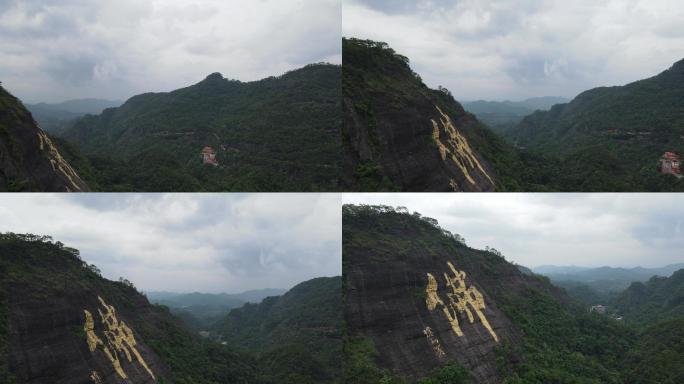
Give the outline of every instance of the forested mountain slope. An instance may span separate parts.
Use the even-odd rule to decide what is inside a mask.
[[[342,383],[341,378],[342,363],[341,359],[342,349],[341,331],[342,327],[342,290],[340,277],[323,277],[310,280],[299,284],[281,296],[266,297],[260,304],[249,304],[233,310],[213,327],[212,331],[223,341],[251,352],[256,352],[271,363],[263,368],[267,370],[279,367],[273,375],[279,382],[294,383]]]
[[[66,384],[177,383],[181,384],[250,383],[269,384],[274,383],[261,375],[257,359],[246,354],[234,352],[230,347],[203,340],[193,335],[163,307],[153,306],[127,281],[114,282],[102,278],[94,265],[88,265],[80,259],[78,251],[46,237],[30,235],[1,234],[0,239],[0,366],[0,382],[17,384],[62,383]]]
[[[680,269],[669,277],[655,276],[644,283],[640,282],[634,282],[614,300],[614,305],[617,311],[628,321],[644,323],[651,323],[664,320],[684,318],[684,269]]]
[[[339,65],[313,64],[280,76],[252,82],[229,81],[216,72],[197,84],[167,93],[148,93],[132,97],[120,107],[108,109],[98,116],[85,116],[61,135],[90,159],[100,188],[105,190],[164,191],[301,191],[337,189],[340,159],[340,93],[341,71]],[[207,146],[212,147],[216,154],[217,166],[202,164],[199,153]]]
[[[563,189],[630,191],[684,190],[684,179],[677,179],[668,175],[659,175],[657,171],[658,159],[667,151],[684,154],[684,69],[684,60],[675,63],[672,67],[656,76],[622,86],[596,88],[582,93],[569,103],[557,105],[545,112],[537,112],[527,117],[516,127],[508,132],[508,137],[520,146],[558,156],[561,162],[559,171],[565,180]]]
[[[343,254],[346,335],[345,355],[348,362],[345,373],[347,383],[407,382],[434,383],[450,382],[491,383],[629,383],[621,375],[623,357],[634,343],[632,329],[611,319],[591,313],[576,305],[560,290],[543,277],[523,273],[494,250],[484,251],[467,247],[461,238],[440,228],[435,220],[406,212],[403,208],[360,206],[345,206],[343,212]]]
[[[100,114],[104,109],[121,106],[122,101],[95,99],[78,99],[55,103],[48,103],[26,104],[27,109],[29,110],[42,129],[52,135],[59,134],[66,128],[73,124],[73,121],[82,116],[88,114]]]
[[[69,163],[62,156],[52,141],[37,125],[32,116],[19,100],[0,86],[0,191],[51,191],[55,192],[74,191],[85,191],[89,189]]]
[[[519,160],[513,148],[481,124],[458,103],[446,89],[430,90],[409,66],[407,58],[398,54],[384,43],[354,39],[343,39],[343,138],[344,156],[342,181],[345,188],[358,190],[439,191],[488,191],[519,187],[518,175],[512,176],[513,165]]]

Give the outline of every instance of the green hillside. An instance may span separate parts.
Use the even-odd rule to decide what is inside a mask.
[[[223,78],[222,74],[214,73],[195,85],[165,93],[148,93],[132,97],[120,107],[107,109],[100,115],[83,117],[60,135],[89,158],[100,190],[113,191],[309,191],[336,189],[340,159],[340,67],[326,64],[313,64],[280,76],[247,83]],[[218,167],[200,164],[200,151],[206,146],[212,146],[217,152]]]
[[[213,384],[219,382],[254,383],[257,376],[257,361],[252,357],[234,352],[227,347],[203,341],[191,334],[163,307],[154,307],[127,281],[114,282],[102,278],[96,266],[84,263],[80,258],[78,251],[44,236],[9,234],[1,234],[0,242],[0,285],[2,293],[7,295],[3,312],[6,324],[20,334],[22,338],[1,338],[0,350],[8,351],[10,371],[17,377],[18,384],[35,379],[35,375],[49,373],[56,384],[90,373],[89,369],[108,366],[102,363],[102,356],[95,354],[91,358],[87,352],[86,336],[83,332],[83,308],[97,308],[97,298],[102,297],[117,310],[118,317],[134,331],[141,353],[160,382]],[[52,359],[40,359],[45,349],[55,354]],[[22,368],[29,361],[35,366],[30,372]],[[124,366],[129,375],[138,370]],[[135,382],[144,382],[138,377]],[[1,363],[7,364],[6,357]],[[34,345],[42,346],[34,350]]]
[[[522,272],[495,250],[478,250],[467,246],[461,237],[440,228],[436,220],[407,212],[405,208],[346,205],[343,211],[343,245],[345,280],[346,331],[345,354],[348,363],[345,372],[348,383],[364,384],[379,383],[518,383],[523,384],[570,383],[681,383],[681,369],[677,364],[683,359],[681,318],[667,325],[639,326],[587,311],[541,276]],[[467,283],[477,287],[484,297],[486,316],[502,342],[493,345],[484,332],[469,328],[467,317],[458,316],[464,336],[453,338],[448,322],[435,321],[435,312],[424,312],[425,292],[424,273],[443,265],[447,259],[468,275]],[[425,336],[418,331],[429,324],[440,341],[444,356],[436,359]],[[672,340],[663,336],[666,326],[672,326]],[[670,304],[679,300],[675,295],[667,299]],[[486,363],[493,358],[493,366]],[[636,369],[648,365],[648,369]]]
[[[430,89],[410,67],[408,58],[396,52],[385,43],[346,37],[343,41],[343,153],[342,182],[345,189],[371,191],[471,191],[544,190],[550,188],[544,177],[544,163],[540,161],[540,167],[529,166],[527,162],[536,163],[534,156],[522,159],[515,148],[478,121],[473,115],[466,112],[446,88]],[[452,126],[438,126],[447,117]]]
[[[619,313],[628,321],[643,323],[651,323],[664,320],[680,318],[684,318],[684,269],[680,269],[669,277],[655,276],[644,283],[640,282],[634,282],[623,292],[615,299],[613,304]]]
[[[300,284],[266,310],[251,312],[257,305],[250,305],[236,312],[253,314],[250,320],[235,328],[230,340],[222,342],[201,337],[190,330],[164,306],[152,305],[128,280],[110,281],[102,278],[97,267],[83,262],[78,251],[46,236],[9,234],[0,234],[0,383],[17,384],[41,382],[41,378],[50,377],[50,382],[56,384],[93,381],[89,378],[93,371],[98,371],[103,384],[122,383],[111,361],[118,360],[130,383],[218,384],[222,383],[253,384],[336,383],[336,372],[342,364],[339,360],[341,311],[340,278],[316,279]],[[124,348],[111,341],[108,345],[114,353],[111,358],[97,346],[89,351],[91,337],[84,327],[84,309],[95,315],[94,334],[107,342],[109,335],[125,333],[128,347]],[[118,319],[108,331],[106,322],[98,320],[104,305],[99,298],[104,300]],[[131,353],[133,345],[155,377],[152,381],[137,359],[126,359]],[[259,341],[255,348],[246,348],[247,334]],[[260,324],[260,330],[255,330],[253,324]]]
[[[440,266],[447,260],[454,260],[486,296],[489,307],[499,308],[501,314],[491,312],[486,315],[503,341],[492,349],[495,371],[490,374],[498,376],[501,383],[621,383],[619,360],[632,344],[632,331],[625,326],[608,318],[589,313],[583,308],[574,305],[561,291],[554,287],[544,277],[523,274],[496,251],[484,251],[470,248],[453,235],[438,226],[436,220],[389,207],[345,206],[343,216],[343,251],[345,255],[345,270],[350,271],[347,276],[374,276],[383,281],[391,280],[397,285],[385,299],[399,297],[400,283],[416,285],[413,269],[414,263],[424,268],[435,263]],[[463,345],[455,357],[462,364],[468,364],[476,354],[480,362],[486,358],[481,347],[471,350]],[[349,336],[375,335],[380,324],[359,324],[354,320]],[[432,355],[430,350],[413,351],[408,345],[402,353],[417,354],[409,359],[426,359],[425,354]],[[363,361],[353,343],[347,350],[354,352],[349,360],[368,364],[368,359]],[[370,297],[368,301],[383,300],[381,291],[365,294]],[[363,301],[357,304],[354,298],[352,312],[372,305]],[[375,353],[392,349],[376,340]],[[407,298],[397,305],[406,306],[407,311],[415,305]],[[353,283],[355,290],[362,284],[377,284],[364,279]],[[403,312],[403,322],[417,322],[410,317]],[[465,343],[482,335],[466,335]],[[388,268],[381,275],[374,266]],[[454,363],[451,359],[442,359],[439,364]],[[444,336],[441,346],[446,349],[448,339]],[[348,373],[353,373],[360,366],[350,366]],[[483,366],[469,374],[482,374]],[[351,383],[369,383],[373,382],[354,379]],[[392,359],[375,357],[385,364]],[[410,336],[394,335],[399,341]],[[422,286],[418,285],[413,289],[419,293]],[[347,286],[353,285],[348,279]]]
[[[557,173],[561,189],[584,191],[684,191],[684,180],[657,173],[658,158],[666,151],[684,153],[684,89],[684,59],[657,76],[622,86],[596,88],[582,93],[569,103],[554,106],[550,111],[533,113],[507,134],[510,140],[527,149],[543,152],[559,163]]]
[[[238,345],[246,351],[258,353],[266,363],[263,367],[272,380],[284,383],[340,383],[341,328],[342,318],[341,277],[317,278],[299,284],[281,296],[268,297],[258,304],[247,304],[241,308],[233,309],[226,317],[215,324],[212,330],[221,340],[231,345]]]

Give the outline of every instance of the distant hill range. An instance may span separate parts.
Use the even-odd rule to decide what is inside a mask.
[[[152,303],[164,305],[168,307],[176,314],[183,317],[187,320],[188,315],[195,318],[195,321],[203,324],[205,329],[208,324],[222,316],[227,315],[231,309],[240,307],[247,303],[260,303],[264,298],[272,296],[280,296],[288,290],[282,289],[260,289],[258,290],[251,290],[236,294],[230,294],[222,293],[218,294],[202,293],[182,293],[160,292],[149,292],[145,294]]]
[[[645,268],[641,267],[629,268],[618,268],[610,267],[588,268],[572,266],[555,266],[549,265],[532,268],[533,272],[549,277],[553,283],[567,290],[570,295],[588,304],[594,304],[605,303],[616,296],[635,282],[645,282],[655,276],[668,277],[678,270],[684,268],[684,263],[669,265],[657,268]]]
[[[626,320],[644,323],[653,323],[659,321],[674,319],[684,319],[684,264],[681,268],[667,277],[663,275],[654,276],[644,282],[634,282],[611,303]]]
[[[75,119],[88,114],[96,115],[101,113],[106,109],[120,106],[123,102],[119,101],[89,98],[87,99],[79,99],[69,100],[58,103],[46,103],[26,104],[26,108],[31,112],[34,118],[42,129],[51,134],[59,134],[71,124]]]
[[[566,103],[570,100],[562,97],[547,96],[526,99],[521,101],[488,101],[482,100],[463,102],[462,105],[466,111],[472,113],[495,132],[504,133],[509,129],[518,124],[526,116],[531,114],[536,111],[545,111],[550,109],[553,105]]]

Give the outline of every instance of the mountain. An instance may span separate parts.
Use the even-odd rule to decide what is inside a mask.
[[[47,134],[39,128],[33,118],[20,101],[0,86],[0,191],[50,191],[54,192],[75,191],[89,191],[88,187],[71,166],[62,156]]]
[[[524,273],[495,250],[478,250],[465,246],[460,237],[440,228],[436,220],[407,212],[405,208],[345,205],[343,209],[343,259],[345,307],[345,377],[347,383],[503,383],[625,383],[623,359],[635,342],[635,330],[618,321],[586,311],[542,276]]]
[[[488,191],[521,188],[519,157],[514,148],[484,126],[472,115],[466,112],[446,89],[433,90],[428,88],[410,67],[408,59],[398,54],[384,43],[355,39],[343,39],[343,151],[342,184],[346,189],[367,191],[384,190],[409,191]]]
[[[572,283],[580,283],[584,286],[589,288],[605,299],[611,297],[627,288],[632,282],[644,282],[654,276],[659,276],[668,277],[678,270],[684,268],[684,264],[673,264],[658,268],[645,268],[641,267],[631,268],[618,268],[608,267],[592,268],[570,267],[544,266],[533,268],[534,272],[544,275],[550,278],[553,283],[561,286],[566,289],[578,285]]]
[[[286,374],[274,372],[275,381],[287,380],[293,383],[305,382],[318,383],[340,383],[341,366],[340,357],[342,350],[341,336],[342,316],[341,277],[323,277],[310,280],[297,285],[283,295],[267,297],[259,304],[247,304],[240,308],[231,310],[229,314],[214,325],[212,332],[229,345],[239,345],[247,351],[256,352],[273,360],[276,366],[289,365],[292,371]]]
[[[125,279],[115,282],[102,278],[96,266],[87,264],[80,259],[79,252],[45,236],[9,234],[0,234],[0,359],[0,382],[20,384],[56,383],[103,383],[194,383],[211,384],[219,382],[248,383],[260,383],[256,359],[218,344],[200,340],[189,332],[163,307],[153,306]]]
[[[640,282],[634,282],[614,300],[613,305],[619,313],[628,321],[641,322],[641,323],[684,318],[684,268],[673,273],[670,277],[654,276],[644,283]]]
[[[58,103],[48,103],[26,104],[26,108],[30,111],[40,127],[50,134],[59,134],[73,122],[77,118],[87,114],[99,114],[106,109],[120,106],[123,102],[119,101],[107,100],[90,98],[88,99],[81,99],[69,100]]]
[[[474,115],[494,131],[498,133],[504,133],[509,129],[515,126],[526,116],[538,110],[544,111],[550,109],[553,105],[558,104],[566,103],[570,100],[560,97],[545,96],[541,97],[531,98],[520,101],[489,101],[481,100],[465,102],[463,104],[464,109]]]
[[[242,307],[246,302],[258,303],[268,296],[276,296],[281,295],[287,290],[279,289],[261,289],[257,290],[251,290],[236,294],[230,294],[222,293],[218,294],[198,293],[199,292],[189,293],[150,292],[146,294],[151,303],[164,305],[170,308],[175,315],[182,317],[187,321],[194,323],[195,328],[201,324],[207,326],[217,319],[226,315],[234,308]]]
[[[656,76],[623,86],[601,87],[583,92],[567,104],[554,105],[549,111],[538,111],[527,117],[506,135],[519,146],[557,156],[560,162],[558,173],[564,177],[561,189],[585,191],[599,190],[620,191],[684,191],[684,179],[659,174],[657,167],[659,158],[666,152],[684,153],[684,104],[680,102],[684,97],[684,59]]]
[[[100,189],[110,191],[295,191],[337,190],[340,158],[340,92],[341,70],[339,66],[324,64],[313,64],[279,76],[251,82],[228,80],[218,73],[211,74],[197,84],[167,93],[147,93],[132,97],[119,107],[107,109],[100,115],[82,117],[60,135],[91,160]],[[200,155],[206,146],[215,158],[202,162]]]
[[[625,372],[626,382],[632,384],[684,383],[684,364],[680,363],[684,360],[684,318],[679,318],[674,320],[664,321],[648,327],[641,332],[636,345],[625,357]]]

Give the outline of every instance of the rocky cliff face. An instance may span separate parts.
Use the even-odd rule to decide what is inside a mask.
[[[523,295],[526,289],[532,287],[558,295],[557,291],[537,278],[527,275],[495,253],[471,249],[455,240],[452,235],[432,224],[432,219],[418,218],[412,215],[363,207],[346,206],[343,218],[343,251],[345,278],[345,319],[350,336],[370,337],[377,352],[377,365],[402,376],[414,379],[425,376],[436,368],[455,363],[463,365],[476,383],[499,383],[502,379],[497,366],[497,347],[520,344],[521,332],[500,309],[501,298],[507,295]]]
[[[485,128],[444,90],[437,91],[429,89],[410,68],[406,58],[399,55],[382,43],[345,39],[343,43],[344,58],[343,71],[343,123],[344,167],[342,182],[349,189],[373,190],[382,189],[413,191],[491,191],[495,189],[496,179],[495,172],[479,151],[480,146],[487,145]]]
[[[62,246],[42,242],[34,238],[20,240],[3,235],[0,246],[4,275],[0,280],[0,287],[5,293],[4,309],[7,325],[5,340],[9,358],[8,367],[18,384],[61,383],[78,384],[137,384],[163,382],[174,382],[169,369],[146,342],[169,328],[174,321],[164,312],[150,305],[144,296],[125,284],[106,281],[91,270],[83,267],[74,250]]]
[[[23,190],[46,191],[87,191],[88,187],[81,179],[74,170],[62,157],[57,149],[49,138],[37,125],[30,114],[19,100],[0,87],[0,190]]]

